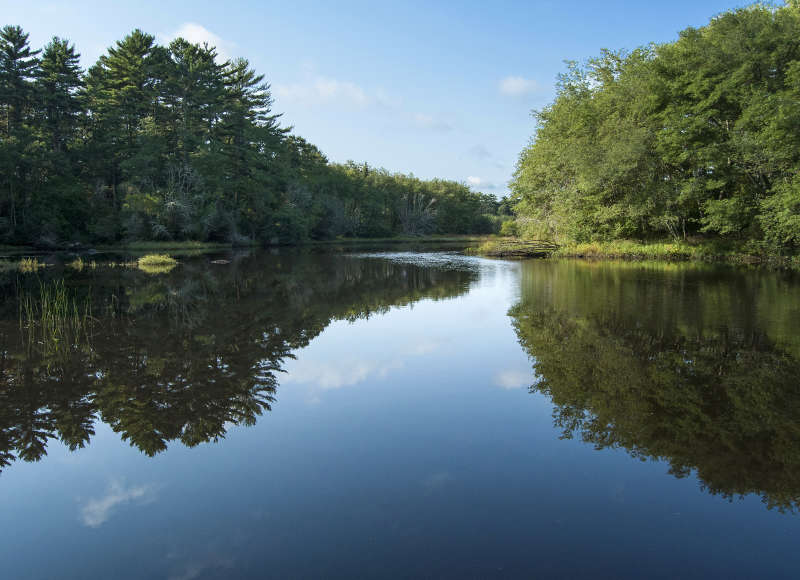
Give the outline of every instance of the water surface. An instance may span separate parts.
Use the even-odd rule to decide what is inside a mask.
[[[792,274],[711,266],[535,261],[489,261],[448,252],[267,252],[186,258],[170,272],[150,273],[128,268],[68,268],[58,264],[35,273],[0,274],[0,522],[0,555],[8,578],[472,577],[476,578],[579,577],[797,577],[800,503],[800,281]]]

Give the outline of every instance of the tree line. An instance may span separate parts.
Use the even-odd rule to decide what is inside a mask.
[[[734,240],[762,248],[793,249],[800,247],[800,4],[795,1],[780,7],[760,3],[720,14],[703,27],[685,29],[674,42],[644,46],[630,51],[607,51],[583,64],[568,63],[568,70],[560,76],[555,101],[534,114],[539,125],[531,143],[521,153],[511,186],[520,216],[518,226],[528,234],[564,241],[665,238]]]
[[[18,25],[0,28],[0,243],[31,243],[49,247],[73,241],[113,243],[124,239],[288,243],[345,236],[372,237],[400,234],[487,233],[497,229],[500,204],[492,196],[475,192],[463,183],[436,179],[428,181],[356,163],[332,164],[317,147],[289,131],[275,112],[269,86],[244,58],[222,61],[213,47],[176,39],[167,46],[157,44],[153,36],[136,29],[109,49],[85,72],[72,42],[55,36],[42,50],[32,50],[27,35]]]

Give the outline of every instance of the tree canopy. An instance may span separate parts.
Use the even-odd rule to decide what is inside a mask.
[[[499,206],[493,197],[475,192],[462,182],[426,180],[354,163],[333,164],[313,145],[290,132],[274,109],[269,83],[244,58],[222,61],[214,47],[179,38],[162,47],[152,35],[137,29],[108,49],[88,71],[81,70],[79,53],[71,42],[57,36],[41,50],[31,50],[26,33],[16,25],[0,29],[0,243],[26,243],[52,247],[67,242],[111,243],[125,239],[153,240],[256,241],[287,243],[340,236],[387,236],[396,234],[485,233],[494,229]]]
[[[744,240],[779,248],[800,246],[800,17],[797,2],[780,7],[758,4],[724,13],[712,19],[706,27],[684,29],[675,42],[644,46],[631,51],[605,51],[582,65],[572,62],[560,77],[555,101],[535,114],[538,124],[536,135],[520,155],[511,188],[526,232],[566,241],[699,236]]]

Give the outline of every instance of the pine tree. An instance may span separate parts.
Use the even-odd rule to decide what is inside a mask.
[[[190,43],[182,38],[173,41],[169,47],[171,67],[165,83],[165,100],[170,110],[173,127],[173,139],[176,161],[186,166],[190,165],[190,159],[193,155],[207,151],[213,127],[219,120],[222,112],[224,94],[223,65],[216,63],[216,52],[214,48]]]
[[[105,173],[106,181],[111,188],[114,201],[118,201],[117,187],[130,176],[123,170],[122,164],[136,155],[140,137],[144,130],[146,117],[155,117],[158,104],[156,97],[156,71],[160,53],[155,45],[154,37],[137,29],[109,49],[87,73],[87,102],[90,114],[92,145],[100,174]]]
[[[282,188],[279,169],[274,161],[281,147],[284,136],[289,130],[280,127],[279,122],[280,115],[271,113],[273,101],[268,83],[250,67],[248,60],[239,58],[229,63],[225,69],[225,103],[224,114],[216,132],[217,137],[219,162],[217,176],[222,196],[226,204],[237,209],[241,217],[240,224],[247,229],[250,236],[254,237],[265,225],[264,219],[275,209],[277,190]]]
[[[0,130],[7,137],[12,136],[16,130],[20,129],[26,110],[32,105],[33,97],[33,85],[32,80],[35,75],[38,62],[36,57],[40,51],[32,51],[29,46],[28,35],[18,26],[7,25],[0,29],[0,108],[2,115],[0,121]]]
[[[25,182],[30,172],[25,153],[32,145],[33,137],[26,121],[32,107],[34,90],[33,81],[38,63],[36,56],[40,52],[31,50],[28,41],[28,35],[18,26],[7,25],[0,29],[0,186],[5,193],[5,201],[0,204],[0,238],[11,242],[17,234],[17,228],[26,217],[20,211],[20,205],[24,210],[26,197]]]
[[[82,104],[78,93],[83,85],[81,77],[80,56],[72,45],[66,40],[54,37],[43,51],[37,78],[38,100],[40,104],[42,130],[44,139],[52,151],[57,152],[65,151],[69,143],[75,136],[78,124],[78,116],[82,109]]]

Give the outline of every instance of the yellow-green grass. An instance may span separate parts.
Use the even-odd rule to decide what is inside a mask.
[[[762,264],[783,268],[800,268],[800,256],[779,256],[760,247],[714,241],[663,241],[643,242],[631,240],[620,240],[600,242],[572,243],[557,245],[546,242],[536,242],[510,238],[489,240],[480,246],[471,249],[470,253],[487,256],[528,258],[535,257],[574,258],[612,260],[696,261],[725,262],[739,264]]]
[[[137,265],[139,269],[149,274],[155,274],[168,273],[177,266],[178,261],[166,254],[149,254],[142,257],[137,260]]]
[[[560,246],[552,253],[554,257],[570,257],[614,259],[649,260],[666,260],[671,261],[680,260],[699,259],[703,257],[703,252],[699,246],[694,246],[681,242],[660,242],[646,243],[628,240],[616,240],[618,241],[600,242],[574,243]]]
[[[476,247],[468,249],[466,253],[491,257],[514,257],[518,258],[541,257],[546,257],[552,254],[556,250],[557,246],[551,242],[539,240],[526,240],[515,238],[496,238],[492,239],[487,239],[480,245]]]
[[[80,271],[86,269],[90,269],[94,270],[98,267],[98,263],[94,260],[88,261],[84,261],[80,256],[74,260],[66,264],[67,267]]]
[[[41,262],[37,258],[24,258],[18,262],[18,267],[20,272],[27,273],[31,273],[36,272],[40,269],[45,267],[45,264]]]

